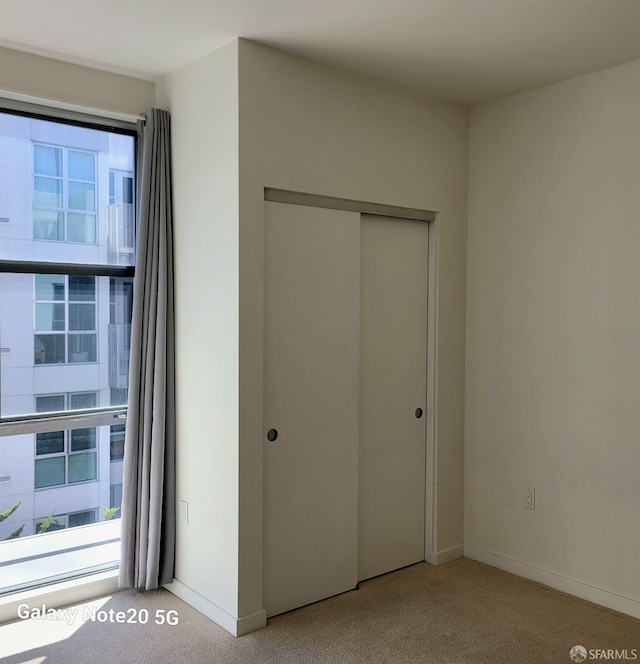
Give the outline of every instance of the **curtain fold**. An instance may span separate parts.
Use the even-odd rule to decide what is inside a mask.
[[[128,407],[123,468],[123,496],[121,514],[121,557],[119,577],[119,586],[151,590],[173,580],[175,540],[175,488],[174,313],[170,131],[170,114],[166,111],[152,108],[145,120],[138,123],[137,241],[136,270],[133,301]]]

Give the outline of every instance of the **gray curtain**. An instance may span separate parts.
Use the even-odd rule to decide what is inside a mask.
[[[123,475],[122,527],[121,560],[119,578],[120,587],[152,589],[173,580],[175,540],[175,420],[174,397],[174,309],[172,235],[172,214],[170,144],[170,117],[168,112],[153,108],[138,125],[137,242],[136,269],[133,303],[129,389]]]

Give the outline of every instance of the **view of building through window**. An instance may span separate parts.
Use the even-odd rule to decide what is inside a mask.
[[[122,492],[122,465],[124,446],[124,408],[127,398],[134,255],[134,164],[135,140],[132,131],[100,129],[11,112],[0,112],[0,516],[0,541],[34,536],[118,518]],[[114,425],[104,425],[105,408],[122,407]]]

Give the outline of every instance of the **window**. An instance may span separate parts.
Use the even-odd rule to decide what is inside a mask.
[[[34,182],[33,187],[33,237],[37,240],[86,243],[95,243],[97,236],[96,205],[96,157],[94,153],[47,145],[34,144],[33,163]]]
[[[0,101],[0,180],[0,217],[9,221],[0,225],[0,460],[2,478],[8,478],[0,498],[0,513],[19,505],[9,518],[0,523],[0,558],[5,537],[23,527],[20,539],[36,535],[44,523],[49,542],[74,540],[74,559],[82,567],[83,555],[79,552],[88,537],[109,531],[112,544],[115,528],[102,523],[101,507],[120,502],[126,412],[135,253],[135,124],[105,121],[95,116],[72,119],[66,111],[64,121],[45,115],[44,109]],[[76,526],[96,524],[84,532],[81,546],[72,531]],[[38,567],[49,570],[48,561]],[[41,556],[42,539],[36,556]]]
[[[39,489],[80,482],[93,481],[97,480],[97,460],[96,427],[65,431],[55,431],[36,434],[35,489]],[[65,410],[66,395],[36,396],[36,411],[41,412]],[[71,410],[95,407],[97,395],[93,392],[67,395]]]
[[[123,460],[124,456],[125,425],[116,425],[111,427],[110,438],[110,460],[111,462]]]
[[[34,527],[35,534],[42,534],[45,532],[52,532],[58,530],[97,523],[97,509],[88,510],[62,515],[52,514],[35,520]]]
[[[109,204],[115,204],[119,203],[128,204],[133,204],[133,173],[128,171],[112,170],[109,173]]]
[[[35,275],[35,317],[34,364],[50,364],[97,361],[96,306],[96,277],[69,275],[41,275]]]
[[[118,484],[116,485],[112,485],[110,489],[110,507],[119,511],[121,509],[122,499],[122,484]]]

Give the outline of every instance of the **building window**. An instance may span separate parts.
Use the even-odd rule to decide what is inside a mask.
[[[96,207],[96,157],[94,153],[47,145],[36,145],[34,147],[33,221],[33,238],[39,240],[85,243],[96,243],[97,238]]]
[[[34,525],[34,530],[35,534],[42,534],[45,532],[52,532],[58,530],[97,523],[97,509],[88,510],[61,515],[52,514],[35,520]]]
[[[35,488],[38,489],[97,480],[97,436],[95,427],[63,431],[54,431],[36,434],[35,469]],[[73,410],[96,407],[98,394],[89,392],[84,393],[36,396],[36,412],[51,412],[62,411],[68,408]]]
[[[96,301],[96,278],[91,276],[38,274],[34,276],[35,286],[35,317],[34,364],[50,364],[92,362],[97,362]]]
[[[122,484],[116,484],[110,486],[110,507],[119,511],[121,509],[122,499]]]
[[[122,461],[124,457],[125,425],[115,425],[110,428],[110,462]]]

